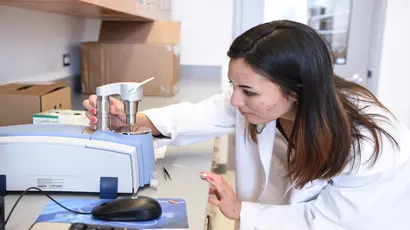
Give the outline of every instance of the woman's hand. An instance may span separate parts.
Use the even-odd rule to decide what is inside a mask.
[[[125,113],[124,108],[124,104],[120,101],[114,98],[110,97],[110,101],[111,125],[111,129],[115,130],[120,127],[127,126]],[[96,116],[97,115],[97,111],[96,107],[97,103],[97,95],[91,95],[88,99],[83,101],[83,106],[88,110],[86,113],[87,118],[90,120],[90,128],[97,129],[98,120]],[[147,116],[141,113],[136,113],[136,122],[135,124],[139,126],[144,127],[151,129],[152,135],[156,136],[161,134],[158,130]]]
[[[201,178],[207,180],[211,184],[210,191],[210,196],[208,202],[218,207],[225,217],[232,220],[240,220],[240,214],[242,203],[237,196],[230,185],[227,183],[223,177],[209,172],[201,172]]]
[[[127,125],[126,120],[124,109],[124,106],[122,102],[116,99],[111,97],[110,99],[111,124],[111,128],[115,130],[116,129],[120,127],[125,126]],[[83,101],[83,106],[88,110],[86,114],[87,117],[90,121],[90,128],[95,129],[97,129],[97,126],[98,120],[96,116],[97,112],[96,106],[97,104],[97,96],[95,95],[91,95],[88,99]]]

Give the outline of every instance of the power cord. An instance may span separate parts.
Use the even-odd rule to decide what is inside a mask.
[[[55,203],[64,209],[70,212],[77,214],[88,215],[93,214],[90,212],[80,212],[73,210],[70,209],[58,202],[45,192],[39,188],[35,187],[31,187],[27,189],[19,196],[19,197],[13,206],[5,221],[4,225],[6,225],[8,222],[11,216],[17,205],[24,195],[25,195],[31,190],[36,190],[40,192],[44,195],[46,196]],[[34,224],[29,228],[31,229],[34,225]]]

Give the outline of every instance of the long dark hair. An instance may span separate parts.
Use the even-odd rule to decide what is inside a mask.
[[[361,140],[366,138],[361,127],[365,128],[371,134],[374,144],[372,159],[374,165],[380,154],[380,145],[381,137],[377,134],[382,133],[397,145],[393,137],[375,122],[375,118],[378,117],[388,121],[386,116],[374,114],[365,114],[352,99],[361,100],[374,104],[388,111],[369,90],[359,85],[334,75],[333,70],[333,60],[330,46],[322,36],[315,30],[307,25],[286,20],[280,20],[258,25],[250,29],[234,40],[228,52],[228,56],[232,59],[243,58],[252,67],[256,70],[263,73],[266,77],[279,86],[284,94],[296,96],[298,101],[296,118],[289,138],[287,155],[288,171],[290,179],[295,182],[297,186],[301,187],[310,181],[317,179],[330,179],[341,173],[350,162],[361,158]],[[249,137],[257,143],[258,130],[256,125],[249,123],[247,132]]]

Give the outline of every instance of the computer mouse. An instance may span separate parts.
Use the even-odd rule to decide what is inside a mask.
[[[144,196],[137,196],[139,197],[125,198],[121,198],[107,202],[105,202],[93,208],[91,212],[94,218],[106,221],[147,221],[159,218],[162,214],[162,209],[158,201],[152,198]]]

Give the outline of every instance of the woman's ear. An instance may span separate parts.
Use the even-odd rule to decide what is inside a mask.
[[[298,103],[296,102],[298,102],[298,98],[296,94],[296,93],[293,92],[288,95],[288,100],[294,102]]]

